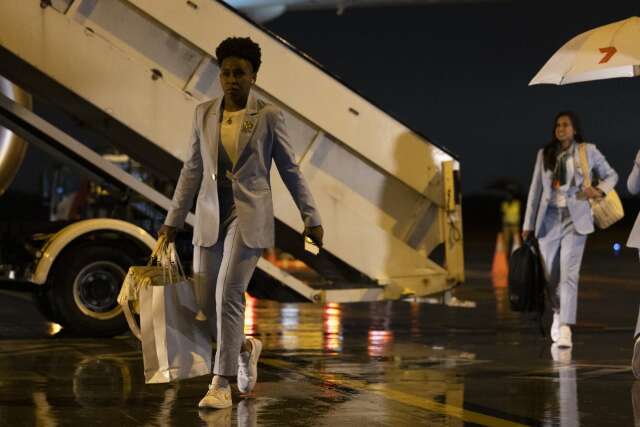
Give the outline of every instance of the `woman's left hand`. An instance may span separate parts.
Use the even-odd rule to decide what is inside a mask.
[[[322,247],[323,243],[323,237],[324,233],[323,229],[321,225],[317,226],[311,227],[305,227],[304,234],[304,236],[311,238],[311,239],[318,247]]]
[[[583,190],[586,197],[590,199],[594,199],[601,198],[605,196],[605,193],[601,190],[597,188],[591,186],[589,187],[588,187]]]

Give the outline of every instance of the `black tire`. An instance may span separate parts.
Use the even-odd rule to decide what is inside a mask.
[[[53,301],[51,297],[52,296],[51,285],[47,283],[39,287],[36,291],[34,295],[34,299],[38,308],[45,318],[51,322],[60,323],[61,319],[59,314],[55,308]]]
[[[116,299],[129,266],[134,263],[133,258],[122,249],[98,243],[91,243],[68,248],[55,263],[47,299],[51,305],[51,311],[64,328],[78,335],[97,337],[113,336],[128,330],[126,320]]]

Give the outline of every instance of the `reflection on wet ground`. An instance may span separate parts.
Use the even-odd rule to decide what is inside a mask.
[[[551,346],[549,340],[540,336],[535,323],[510,313],[506,291],[494,288],[480,267],[470,270],[470,279],[457,296],[478,302],[476,309],[454,308],[406,301],[348,304],[284,304],[247,298],[245,333],[258,337],[265,343],[258,384],[252,396],[234,395],[234,408],[221,411],[198,411],[196,404],[206,389],[209,378],[198,378],[170,385],[144,385],[139,342],[128,336],[106,339],[81,339],[68,336],[39,315],[28,293],[0,291],[0,426],[122,425],[129,426],[207,425],[212,426],[307,426],[311,425],[398,426],[454,426],[477,425],[502,426],[536,425],[563,426],[633,426],[636,413],[640,421],[640,386],[634,383],[629,365],[632,330],[637,312],[636,291],[618,270],[616,283],[586,279],[580,294],[580,323],[575,329],[573,351],[562,351]],[[631,263],[627,263],[627,278],[632,277]]]

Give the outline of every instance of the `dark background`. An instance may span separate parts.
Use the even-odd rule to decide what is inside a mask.
[[[527,189],[533,167],[536,150],[549,140],[555,115],[559,110],[572,109],[581,116],[587,140],[596,143],[620,175],[619,192],[627,195],[624,183],[633,164],[632,160],[640,146],[640,79],[616,79],[562,86],[527,86],[530,80],[558,48],[576,35],[593,28],[640,14],[640,1],[579,2],[575,1],[506,1],[474,4],[382,7],[349,9],[341,16],[330,10],[289,12],[266,25],[270,29],[311,56],[368,98],[438,144],[450,149],[460,157],[465,195],[479,195],[494,180],[501,177],[514,177]]]
[[[527,86],[531,79],[555,51],[574,36],[599,26],[640,14],[640,1],[627,0],[600,2],[559,1],[555,2],[512,0],[512,1],[367,8],[349,8],[339,17],[334,10],[290,11],[265,26],[312,57],[350,86],[437,144],[448,148],[458,155],[461,161],[465,228],[493,230],[499,227],[499,193],[487,189],[490,183],[504,177],[515,179],[527,191],[536,150],[549,140],[555,115],[559,110],[572,109],[580,113],[588,140],[597,144],[620,175],[618,190],[623,198],[627,196],[625,182],[640,144],[640,79],[616,79],[563,86]],[[26,219],[47,214],[35,208],[40,205],[41,171],[52,162],[50,157],[36,149],[30,149],[25,163],[9,190],[0,200],[0,217],[13,217],[17,212]],[[624,221],[616,225],[622,235],[628,232],[638,212],[638,200],[627,199],[625,203],[627,215]]]

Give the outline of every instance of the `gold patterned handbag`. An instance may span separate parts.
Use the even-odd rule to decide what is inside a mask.
[[[146,266],[131,266],[123,282],[118,298],[118,303],[123,306],[130,303],[132,311],[139,315],[138,298],[141,289],[150,286],[163,286],[183,280],[185,275],[181,267],[178,263],[172,261],[172,249],[167,241],[165,236],[161,235],[158,240]]]
[[[616,191],[613,189],[603,197],[596,199],[589,199],[595,224],[600,228],[604,229],[610,226],[624,217],[624,211],[622,203]],[[584,188],[591,187],[591,182],[588,159],[586,152],[586,144],[582,143],[579,147],[580,164],[583,171],[584,181]]]

